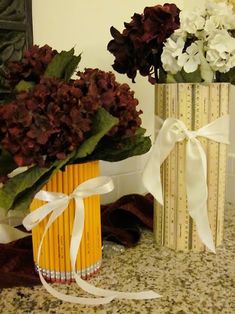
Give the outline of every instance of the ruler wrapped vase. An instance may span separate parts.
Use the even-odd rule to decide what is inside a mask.
[[[161,173],[163,188],[163,206],[156,201],[154,211],[154,233],[157,244],[165,246],[178,251],[193,251],[197,252],[204,251],[205,247],[198,235],[195,223],[189,214],[186,187],[186,140],[177,143],[162,165],[161,169]],[[229,94],[229,83],[213,83],[209,84],[191,83],[179,83],[177,84],[157,84],[155,87],[155,112],[157,116],[164,120],[170,117],[178,119],[184,123],[188,130],[196,130],[225,115],[228,114]],[[208,191],[207,206],[209,222],[215,246],[221,245],[223,239],[224,206],[225,198],[225,178],[227,154],[227,145],[213,141],[203,137],[198,137],[206,154],[207,164],[207,183]]]

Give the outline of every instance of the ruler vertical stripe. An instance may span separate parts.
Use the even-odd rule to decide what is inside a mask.
[[[226,170],[227,154],[228,152],[227,145],[223,144],[219,144],[219,167],[218,190],[218,205],[216,221],[216,244],[217,246],[222,244],[223,237],[224,215],[225,193]],[[227,114],[229,110],[228,106],[229,102],[229,85],[225,83],[221,84],[220,101],[220,116]]]

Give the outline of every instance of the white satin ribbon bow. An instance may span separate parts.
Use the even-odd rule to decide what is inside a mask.
[[[194,219],[197,229],[198,234],[201,240],[206,246],[210,250],[215,253],[215,248],[211,231],[209,224],[207,209],[207,200],[208,196],[207,181],[207,161],[205,152],[200,142],[196,137],[204,137],[220,143],[229,144],[229,115],[225,115],[199,129],[194,131],[188,130],[183,122],[174,118],[167,118],[164,122],[159,132],[152,150],[152,153],[143,173],[143,181],[146,188],[155,198],[163,206],[163,200],[161,178],[160,167],[172,150],[177,142],[187,140],[186,151],[186,186],[188,205],[188,209],[190,216]]]
[[[132,293],[131,292],[127,293],[97,288],[80,278],[75,269],[75,265],[84,227],[84,205],[83,198],[96,194],[104,194],[110,192],[113,188],[113,183],[110,177],[98,177],[96,178],[90,179],[80,184],[69,196],[62,193],[58,193],[42,191],[36,194],[35,198],[43,201],[47,201],[48,203],[40,207],[24,218],[23,224],[27,230],[31,230],[34,227],[48,215],[51,214],[41,239],[38,251],[37,259],[37,263],[39,266],[39,259],[44,238],[49,228],[52,224],[64,211],[68,206],[70,200],[75,199],[75,215],[71,239],[70,250],[71,267],[76,282],[80,288],[89,293],[103,298],[86,298],[67,295],[59,292],[54,289],[46,282],[41,273],[39,268],[39,277],[46,290],[54,296],[64,301],[88,305],[97,305],[109,303],[111,301],[116,298],[121,299],[149,299],[161,297],[153,291],[148,291]]]

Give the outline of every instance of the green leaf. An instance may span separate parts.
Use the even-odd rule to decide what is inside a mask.
[[[145,133],[146,131],[147,130],[141,127],[139,127],[136,131],[134,136],[143,136]]]
[[[51,169],[49,168],[40,168],[37,166],[35,166],[30,168],[26,171],[8,180],[0,190],[0,208],[2,208],[6,211],[8,211],[12,206],[17,196],[34,185],[39,179],[43,175]]]
[[[21,80],[15,87],[15,91],[18,92],[24,91],[28,91],[33,88],[35,84],[34,83],[29,81]]]
[[[0,168],[0,175],[6,175],[13,171],[14,169],[18,167],[14,161],[10,153],[9,153],[1,147],[0,148],[0,165],[4,165],[4,167]]]
[[[201,75],[200,75],[202,79],[203,79],[205,83],[209,83],[213,82],[214,77],[214,73],[206,59],[204,55],[203,46],[202,42],[200,41],[198,41],[199,53],[201,63],[200,66],[200,71]]]
[[[105,134],[106,135],[111,128],[118,123],[119,120],[115,117],[114,117],[108,112],[103,108],[100,108],[97,112],[94,118],[92,123],[93,127],[89,138],[83,142],[77,150],[74,158],[71,162],[79,162],[79,160],[77,161],[77,159],[83,158],[87,156],[93,152],[97,144],[102,138]]]
[[[20,174],[15,176],[5,183],[3,187],[0,190],[0,208],[4,209],[6,212],[11,209],[27,210],[32,200],[37,192],[44,186],[51,176],[52,176],[60,169],[65,166],[74,155],[75,152],[72,152],[66,159],[59,161],[55,161],[50,167],[46,168],[40,168],[39,166],[35,166],[30,168],[26,171]]]
[[[46,76],[52,77],[63,78],[65,77],[65,75],[67,67],[70,67],[70,72],[71,70],[71,68],[75,65],[74,52],[74,48],[70,49],[72,50],[67,51],[63,51],[59,53],[56,55],[55,56],[47,67],[47,68],[44,74]],[[76,59],[76,62],[79,62],[79,59]],[[66,75],[68,76],[69,72]]]
[[[25,192],[21,193],[15,198],[13,203],[10,209],[13,210],[27,211],[28,210],[33,199],[36,193],[42,189],[43,187],[48,181],[52,175],[53,170],[51,170],[49,171],[40,177],[40,179],[33,185],[29,188],[23,191]]]
[[[81,60],[81,54],[78,56],[73,56],[72,60],[69,63],[66,69],[65,68],[64,79],[67,81],[69,81],[69,78],[70,80],[73,74],[77,68],[79,63]]]
[[[176,77],[177,76],[169,73],[167,73],[166,78],[166,83],[174,83],[181,82],[181,80],[177,80]]]
[[[180,72],[183,79],[183,82],[192,83],[197,83],[201,82],[202,78],[201,77],[200,69],[198,68],[197,70],[191,73],[186,73],[182,68],[181,72]]]
[[[145,130],[141,128],[136,132],[136,135],[132,137],[111,139],[106,138],[100,142],[94,152],[89,156],[89,160],[101,160],[114,162],[115,161],[119,161],[136,155],[140,155],[144,154],[150,150],[151,146],[151,141],[149,137],[144,137],[143,134]]]
[[[235,85],[235,67],[233,67],[233,68],[228,71],[229,72],[224,73],[220,73],[219,78],[221,79],[218,81],[223,82],[229,82],[234,85]]]
[[[159,79],[158,83],[162,84],[160,83],[166,83],[167,78],[167,74],[163,69],[161,66],[159,69]]]

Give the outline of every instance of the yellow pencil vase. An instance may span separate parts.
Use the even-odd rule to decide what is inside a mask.
[[[70,244],[74,218],[75,208],[74,199],[61,216],[52,224],[47,233],[44,240],[41,251],[41,255],[39,265],[36,264],[38,249],[44,229],[48,220],[48,216],[37,226],[32,230],[33,252],[36,269],[40,268],[43,275],[47,280],[65,283],[73,282],[73,275],[71,271],[70,254]],[[98,194],[84,199],[85,209],[85,217],[84,230],[76,262],[76,269],[83,279],[87,279],[92,275],[97,272],[100,267],[102,258],[101,235],[100,200]],[[93,161],[85,163],[65,166],[65,170],[57,172],[44,187],[43,190],[53,192],[61,192],[68,195],[81,183],[89,179],[99,176],[99,161]],[[32,211],[43,205],[46,202],[34,199],[31,205],[30,210]]]
[[[186,141],[177,143],[161,167],[164,197],[164,207],[156,201],[154,208],[154,233],[155,239],[158,245],[165,246],[174,250],[186,252],[190,251],[197,252],[205,251],[205,247],[198,236],[195,223],[189,215],[188,209],[185,178],[186,174],[185,170],[186,160]],[[229,108],[229,92],[230,84],[226,83],[213,83],[209,84],[191,83],[177,83],[173,84],[156,84],[155,89],[155,114],[159,117],[164,120],[170,117],[181,120],[189,130],[196,130],[202,127],[224,115],[228,114]],[[209,222],[213,237],[214,242],[216,247],[222,244],[223,240],[224,211],[225,199],[226,164],[227,160],[227,145],[220,143],[201,137],[199,139],[207,156],[207,174],[208,196],[207,205]]]

